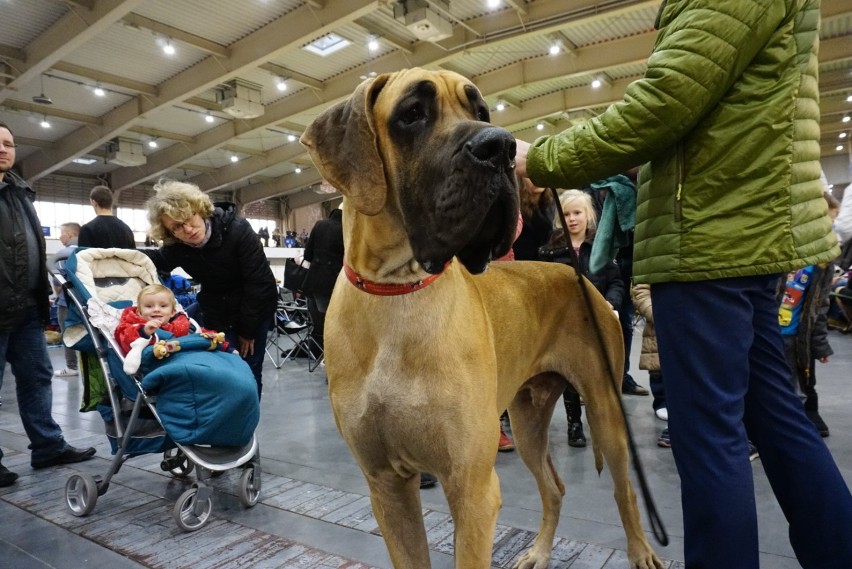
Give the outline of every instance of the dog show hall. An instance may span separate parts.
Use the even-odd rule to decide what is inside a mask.
[[[716,448],[691,448],[681,410],[672,410],[673,436],[659,362],[648,367],[654,323],[631,276],[633,229],[647,212],[651,167],[574,188],[540,189],[530,181],[562,159],[562,149],[542,158],[540,137],[602,124],[592,119],[634,92],[669,25],[702,26],[704,12],[728,9],[703,1],[571,0],[0,0],[0,276],[6,305],[0,311],[0,566],[12,569],[140,568],[587,569],[693,569],[695,526],[682,502],[683,456],[736,455],[753,483],[758,551],[742,551],[748,568],[816,569],[780,495],[778,450],[736,405],[719,409],[750,434]],[[797,435],[788,449],[817,445],[835,460],[838,484],[852,485],[852,326],[849,287],[852,199],[852,0],[752,1],[769,15],[802,10],[781,28],[804,29],[818,49],[795,50],[780,31],[771,37],[797,58],[791,66],[773,51],[773,68],[808,79],[796,94],[818,104],[797,106],[786,124],[756,125],[755,138],[788,127],[810,145],[772,143],[807,164],[787,186],[825,189],[806,203],[767,203],[760,213],[810,210],[807,228],[839,258],[775,270],[781,332],[808,342],[787,342],[788,356],[808,352],[802,377],[771,391],[788,407]],[[32,303],[20,303],[19,286],[35,298],[44,269],[42,243],[54,281],[46,353],[52,368],[52,414],[69,446],[47,458],[32,422],[32,377],[46,377],[45,365],[19,357],[42,345],[18,342],[24,328],[41,337]],[[55,264],[83,226],[104,215],[128,227],[139,250],[84,248]],[[696,197],[693,147],[678,141],[675,218],[686,235]],[[215,249],[240,236],[234,271],[223,270]],[[124,337],[134,348],[118,348],[114,328],[129,310],[136,318]],[[758,252],[776,247],[759,236],[781,234],[742,226]],[[717,218],[737,215],[727,200],[704,205]],[[143,290],[168,296],[167,322]],[[90,191],[101,185],[114,201],[104,213]],[[188,362],[187,378],[168,375],[166,363]],[[730,473],[720,469],[712,492],[724,491]],[[825,511],[813,505],[813,527],[824,527]],[[662,339],[674,328],[661,315],[656,326]],[[84,322],[65,321],[63,300]],[[684,397],[668,376],[670,403]],[[98,290],[77,298],[78,281]],[[243,318],[268,306],[259,323]],[[580,169],[597,159],[580,151]],[[106,273],[107,258],[122,274]],[[737,319],[731,337],[744,337]]]

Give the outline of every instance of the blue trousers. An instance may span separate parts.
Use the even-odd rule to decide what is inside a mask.
[[[243,358],[250,368],[257,383],[258,397],[260,399],[262,392],[262,369],[264,361],[265,347],[267,336],[273,319],[271,315],[268,320],[264,320],[258,327],[253,337],[254,341],[254,353]],[[230,327],[224,331],[226,339],[229,343],[230,349],[239,350],[240,345],[239,338],[235,327]]]
[[[673,454],[680,477],[685,539],[685,562],[687,569],[758,569],[758,532],[752,468],[748,458],[747,439],[751,439],[758,449],[763,468],[789,524],[790,544],[804,569],[847,569],[852,566],[852,496],[829,452],[793,390],[777,318],[776,284],[780,274],[685,283],[662,283],[651,286],[654,317],[668,405]]]
[[[24,429],[30,441],[31,461],[38,461],[55,456],[67,447],[61,429],[52,416],[52,385],[53,369],[48,355],[43,326],[40,321],[37,309],[33,306],[26,310],[24,321],[11,332],[0,332],[0,384],[2,384],[5,365],[9,363],[15,379],[18,408]]]

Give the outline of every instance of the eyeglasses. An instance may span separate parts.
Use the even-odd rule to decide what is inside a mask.
[[[178,222],[171,226],[167,228],[170,233],[175,234],[186,231],[187,225],[190,229],[194,228],[191,220],[183,222]]]
[[[4,142],[0,141],[0,148],[2,148],[13,149],[17,147],[17,145],[11,142]]]

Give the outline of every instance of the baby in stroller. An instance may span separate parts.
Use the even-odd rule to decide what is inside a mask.
[[[217,347],[226,352],[229,344],[224,339],[224,334],[202,328],[184,312],[177,310],[178,302],[172,290],[162,284],[152,284],[144,287],[138,294],[136,305],[124,308],[115,331],[115,338],[125,355],[124,371],[128,373],[135,373],[139,366],[142,350],[145,346],[156,344],[159,338],[155,332],[163,330],[176,337],[186,336],[191,333],[200,333],[210,338],[218,338]]]
[[[135,250],[81,248],[67,261],[68,281],[63,284],[81,323],[66,327],[66,343],[80,350],[89,349],[96,355],[105,389],[94,400],[94,408],[102,415],[114,456],[106,475],[97,479],[85,472],[73,474],[66,485],[66,502],[73,515],[84,516],[93,510],[98,497],[106,492],[111,480],[126,460],[145,453],[164,452],[161,468],[183,478],[196,466],[196,482],[179,497],[172,514],[181,529],[193,531],[206,524],[212,509],[212,489],[207,483],[213,474],[241,467],[237,497],[248,508],[258,502],[261,474],[254,431],[259,419],[259,404],[254,377],[242,358],[223,351],[224,334],[201,329],[179,310],[172,291],[161,285],[152,262],[143,254]],[[83,393],[96,391],[87,377]],[[133,298],[138,306],[128,306]]]

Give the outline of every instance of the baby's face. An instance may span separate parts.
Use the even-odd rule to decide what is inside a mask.
[[[146,295],[141,298],[138,308],[138,313],[144,320],[153,320],[157,321],[161,324],[168,322],[175,310],[174,303],[170,295],[164,292],[160,292],[152,294]]]

